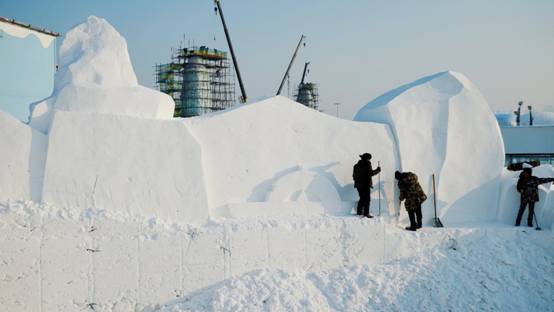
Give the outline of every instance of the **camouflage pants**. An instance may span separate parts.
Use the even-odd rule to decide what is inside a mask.
[[[422,218],[421,203],[417,201],[410,202],[410,204],[409,205],[407,200],[405,204],[406,207],[410,222],[410,227],[414,228],[418,228],[422,227]]]

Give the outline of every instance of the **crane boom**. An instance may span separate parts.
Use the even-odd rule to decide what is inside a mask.
[[[306,62],[304,68],[302,76],[301,83],[300,83],[301,85],[304,84],[305,77],[307,72],[308,64],[309,66],[310,62]]]
[[[241,77],[239,68],[233,48],[229,33],[226,25],[222,9],[221,10],[220,0],[214,0],[215,3],[219,12],[219,15],[221,19],[223,25],[224,31],[229,48],[232,57],[233,65],[234,65],[242,96],[241,101],[243,103],[247,102],[247,97],[244,85]]]
[[[296,56],[299,49],[303,41],[306,37],[303,35],[301,35],[301,37],[295,50],[291,60],[288,66],[284,76],[281,82],[278,90],[276,94],[277,95],[279,95],[281,92],[285,81],[288,75]]]

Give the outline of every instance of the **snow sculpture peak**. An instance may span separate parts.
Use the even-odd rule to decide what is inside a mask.
[[[30,125],[41,132],[47,133],[56,111],[83,112],[97,114],[122,115],[153,119],[168,119],[173,117],[175,103],[169,95],[139,85],[128,54],[126,40],[105,19],[90,15],[85,22],[75,27],[67,33],[59,51],[60,69],[55,78],[55,87],[52,95],[48,98],[30,105]]]
[[[60,48],[59,53],[60,70],[56,78],[56,90],[67,84],[72,84],[82,86],[116,87],[129,87],[139,85],[128,54],[126,40],[119,34],[115,28],[104,19],[94,16],[89,16],[85,22],[75,27],[68,32]]]

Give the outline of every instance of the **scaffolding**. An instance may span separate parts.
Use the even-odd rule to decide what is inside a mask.
[[[176,102],[175,117],[191,117],[225,109],[231,107],[235,102],[235,84],[227,53],[222,51],[201,46],[199,47],[179,48],[172,56],[172,63],[156,65],[156,81],[160,91],[169,94]]]
[[[318,110],[319,102],[318,86],[314,83],[300,83],[296,91],[295,98],[296,96],[296,101],[308,107]]]
[[[182,66],[177,63],[172,62],[165,64],[159,64],[155,66],[156,72],[156,82],[160,91],[167,94],[173,98],[175,102],[175,107],[174,116],[176,117],[180,116],[182,108],[181,98],[182,86]]]

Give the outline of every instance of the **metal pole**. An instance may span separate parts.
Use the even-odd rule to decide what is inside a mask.
[[[285,81],[288,75],[296,56],[302,42],[306,37],[303,35],[301,35],[301,37],[295,50],[292,58],[288,66],[284,76],[282,80],[276,95],[280,95],[282,89]]]
[[[435,176],[433,172],[432,177],[433,196],[434,210],[435,219],[437,218],[436,203],[436,193],[435,180]]]
[[[221,8],[220,1],[221,0],[214,0],[215,3],[219,12],[219,15],[221,19],[223,25],[224,31],[230,51],[232,57],[233,65],[234,65],[242,95],[241,102],[244,103],[247,101],[247,97],[242,79],[240,73],[239,67],[235,55],[230,37],[225,21],[223,13]]]
[[[381,184],[380,173],[379,171],[378,178],[378,214],[380,217],[381,213]],[[378,168],[380,168],[380,163],[378,160]]]

